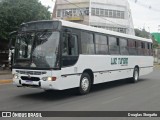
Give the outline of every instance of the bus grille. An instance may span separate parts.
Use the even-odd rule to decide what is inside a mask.
[[[17,73],[22,74],[29,75],[27,74],[34,75],[41,75],[46,74],[46,72],[40,71],[24,71],[16,70]]]
[[[37,77],[30,77],[22,76],[21,79],[24,80],[25,80],[38,81],[41,79]]]

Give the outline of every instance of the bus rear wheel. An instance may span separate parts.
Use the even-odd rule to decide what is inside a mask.
[[[138,82],[139,78],[139,69],[136,67],[134,68],[133,77],[131,78],[131,82],[134,83]]]
[[[87,73],[83,73],[80,80],[80,84],[78,90],[79,94],[83,95],[89,93],[89,92],[91,88],[91,79],[89,74]]]

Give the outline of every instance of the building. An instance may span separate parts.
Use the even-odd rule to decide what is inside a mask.
[[[55,6],[55,8],[53,14],[54,18],[62,19],[70,21],[88,25],[92,26],[106,29],[121,32],[123,33],[135,35],[133,24],[132,17],[128,1],[126,0],[119,0],[121,1],[113,0],[77,0],[57,0]]]

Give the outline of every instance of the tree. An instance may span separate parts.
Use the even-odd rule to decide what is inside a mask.
[[[153,35],[150,35],[152,34],[146,31],[144,30],[146,29],[138,30],[140,29],[135,29],[135,34],[136,36],[145,38],[152,39],[153,43],[153,48],[157,48],[159,46],[157,41],[155,39]]]
[[[42,5],[39,1],[40,0],[1,0],[0,3],[0,34],[0,38],[5,39],[7,39],[10,32],[17,30],[17,29],[21,23],[26,22],[40,20],[49,20],[50,18],[50,12],[48,11],[49,7],[46,7]]]
[[[135,29],[135,35],[139,37],[148,38],[152,37],[151,36],[151,34],[144,29],[140,30],[139,29]]]
[[[154,48],[158,48],[159,46],[157,41],[156,41],[154,36],[152,35],[153,47]]]

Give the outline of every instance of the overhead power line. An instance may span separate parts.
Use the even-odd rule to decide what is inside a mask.
[[[134,2],[134,3],[139,5],[143,7],[153,11],[160,12],[160,9],[158,9],[149,4],[143,3],[142,1],[138,0],[129,0],[133,2]]]

